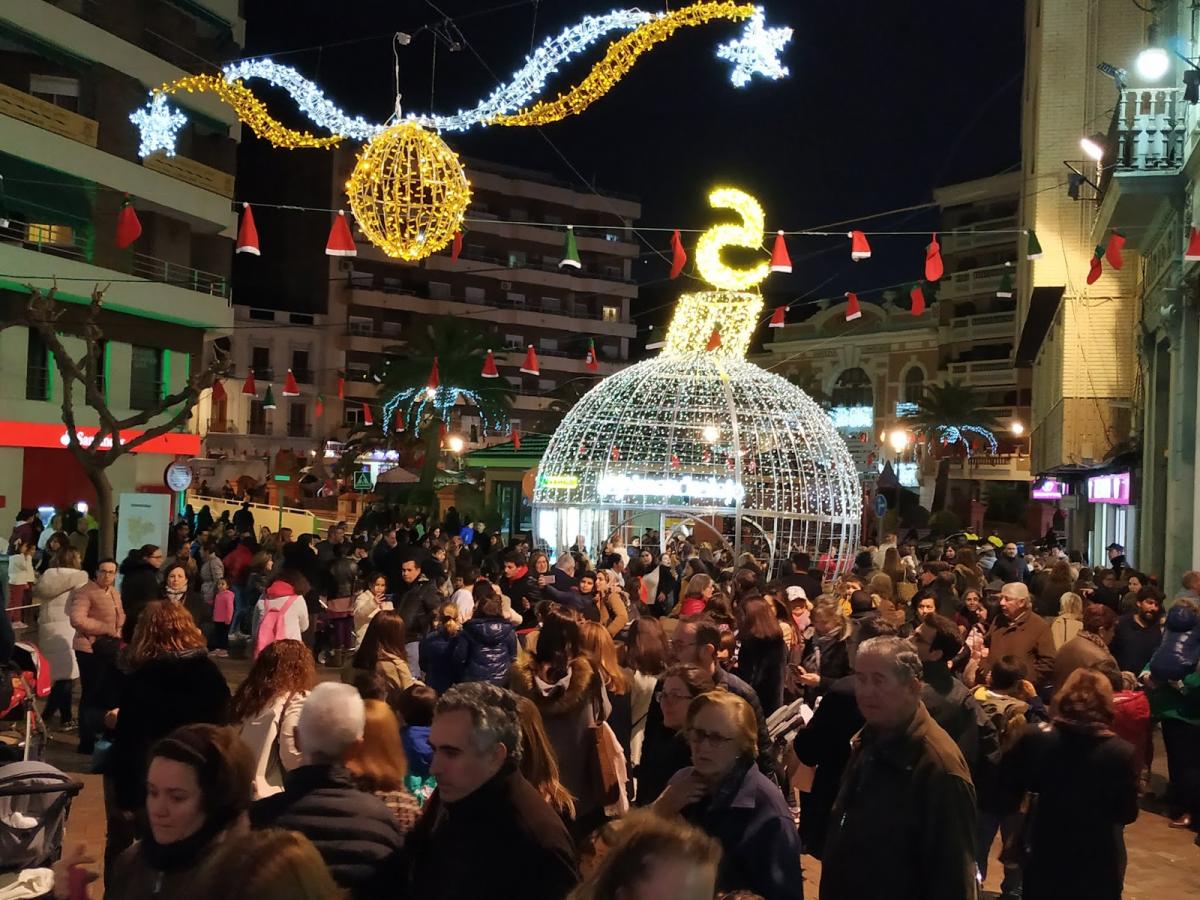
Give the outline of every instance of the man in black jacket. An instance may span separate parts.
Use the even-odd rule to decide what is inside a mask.
[[[1162,593],[1153,585],[1146,585],[1140,589],[1137,595],[1136,610],[1120,617],[1116,625],[1116,631],[1109,648],[1121,671],[1128,671],[1139,675],[1161,642],[1162,632],[1160,622],[1162,614]]]
[[[356,787],[352,774],[343,766],[347,752],[364,738],[365,707],[355,687],[336,683],[317,684],[305,701],[295,733],[305,764],[285,775],[284,791],[254,803],[249,814],[254,828],[276,827],[301,833],[312,842],[324,860],[336,882],[358,900],[377,897],[373,887],[382,864],[404,844],[391,811],[379,798]]]
[[[486,682],[471,682],[451,688],[438,701],[429,739],[433,754],[430,772],[439,783],[403,850],[382,873],[381,884],[391,887],[389,895],[436,900],[563,900],[579,881],[573,845],[563,822],[536,789],[520,774],[520,728],[515,695]],[[405,882],[398,890],[397,875]]]
[[[503,560],[503,575],[499,580],[501,592],[509,598],[512,609],[522,616],[522,629],[533,629],[538,627],[535,611],[536,604],[542,599],[541,590],[535,577],[529,572],[527,555],[517,549],[512,549],[505,553]]]
[[[395,600],[395,607],[404,621],[410,667],[417,661],[417,645],[431,628],[437,609],[443,598],[431,581],[422,574],[419,562],[415,559],[405,559],[400,568],[401,581],[404,587],[403,593]],[[413,674],[419,677],[419,670],[414,667]]]

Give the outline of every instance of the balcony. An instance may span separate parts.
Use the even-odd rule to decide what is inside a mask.
[[[56,226],[43,223],[31,223],[9,218],[7,226],[0,227],[0,242],[36,252],[89,263],[91,258],[90,245],[71,226]],[[151,282],[161,283],[212,296],[228,297],[228,284],[223,276],[132,251],[128,273]]]
[[[1127,89],[1121,96],[1117,117],[1116,146],[1105,162],[1113,167],[1099,181],[1104,194],[1093,227],[1093,238],[1098,244],[1113,227],[1125,233],[1130,248],[1141,249],[1140,242],[1158,216],[1176,199],[1181,199],[1185,185],[1184,166],[1197,142],[1197,118],[1183,98],[1183,88]]]
[[[1026,455],[988,455],[976,454],[964,459],[956,459],[952,461],[949,474],[950,479],[964,479],[986,481],[1031,481],[1030,457]]]
[[[944,255],[956,254],[979,248],[1006,245],[1016,245],[1018,236],[1018,226],[1013,218],[999,218],[974,223],[968,226],[957,226],[954,233],[945,235],[942,239]]]
[[[236,433],[237,430],[235,425],[227,419],[209,419],[207,430],[209,434],[215,434]]]
[[[185,157],[176,155],[169,157],[161,152],[141,160],[144,167],[224,197],[230,198],[234,197],[234,175]]]
[[[307,438],[312,436],[313,430],[312,424],[307,422],[293,422],[289,421],[287,424],[287,434],[291,437],[296,437]]]
[[[1006,268],[1012,273],[1012,268],[1000,265],[959,271],[947,276],[939,282],[937,296],[939,301],[959,300],[982,295],[994,295]]]
[[[293,368],[293,375],[299,384],[311,385],[315,383],[314,374],[311,369],[303,368]]]
[[[961,380],[964,384],[975,387],[1016,385],[1017,375],[1012,363],[1006,359],[958,363],[950,363],[947,368],[951,379]]]
[[[273,435],[274,431],[272,423],[264,420],[249,419],[245,434],[251,435],[268,436]]]
[[[1015,312],[1007,311],[956,317],[951,319],[948,330],[943,332],[943,342],[972,342],[993,339],[1015,339]]]
[[[0,113],[46,130],[94,148],[97,144],[99,122],[83,116],[5,84],[0,84]]]

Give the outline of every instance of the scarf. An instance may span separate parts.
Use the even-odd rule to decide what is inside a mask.
[[[1077,636],[1085,639],[1091,642],[1102,650],[1108,655],[1110,652],[1108,646],[1104,641],[1100,635],[1091,632],[1080,630]]]
[[[520,566],[515,569],[514,575],[510,581],[510,584],[525,578],[529,571],[528,566]]]
[[[149,831],[140,844],[141,851],[151,868],[165,872],[185,867],[198,861],[205,855],[210,844],[214,842],[228,824],[222,821],[206,820],[199,830],[182,840],[168,844],[159,844]]]
[[[164,588],[165,597],[168,601],[178,603],[184,603],[187,592],[187,588],[177,591],[168,588]]]

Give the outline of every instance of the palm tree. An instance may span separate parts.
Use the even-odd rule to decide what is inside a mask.
[[[942,384],[928,384],[917,404],[917,413],[909,421],[927,446],[939,460],[931,512],[943,509],[947,503],[950,462],[950,452],[960,442],[970,454],[969,435],[978,435],[987,439],[994,448],[995,440],[991,432],[1000,426],[995,416],[983,407],[984,400],[979,392],[959,379],[954,379]]]
[[[429,321],[408,336],[403,354],[390,355],[385,359],[379,393],[383,406],[382,427],[385,434],[396,431],[394,424],[403,423],[404,430],[427,443],[419,489],[427,490],[432,487],[440,451],[438,425],[450,425],[453,412],[460,404],[477,411],[485,430],[507,428],[514,392],[505,379],[485,378],[481,374],[487,351],[495,340],[476,324],[452,317],[440,317]],[[439,385],[435,392],[427,389],[435,358],[439,369]]]

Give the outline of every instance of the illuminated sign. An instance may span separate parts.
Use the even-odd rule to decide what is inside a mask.
[[[599,480],[598,491],[601,497],[622,500],[634,497],[679,498],[686,500],[722,500],[731,506],[744,497],[745,487],[733,479],[724,479],[689,476],[659,478],[635,475],[606,475]]]
[[[1032,498],[1038,500],[1060,500],[1068,494],[1068,485],[1053,478],[1046,478],[1034,484],[1030,494]]]
[[[570,490],[578,487],[578,477],[573,475],[563,475],[550,475],[542,477],[542,485],[547,488],[552,489],[559,489]]]
[[[1122,472],[1091,477],[1087,479],[1088,502],[1117,505],[1128,505],[1130,501],[1130,473]]]
[[[0,421],[0,446],[55,449],[63,449],[69,445],[69,432],[60,424],[10,421]],[[131,452],[135,454],[150,453],[190,456],[197,456],[200,451],[200,437],[191,433],[168,432],[152,439],[134,448]],[[90,447],[98,431],[96,427],[80,427],[75,430],[82,447]],[[120,442],[124,444],[142,435],[144,431],[128,430],[120,433]],[[101,441],[100,450],[113,447],[111,434]]]
[[[897,418],[902,418],[916,415],[919,411],[918,404],[911,402],[897,402],[895,408]]]
[[[872,429],[874,424],[873,406],[841,406],[830,408],[829,414],[833,422],[834,427],[838,429]]]

